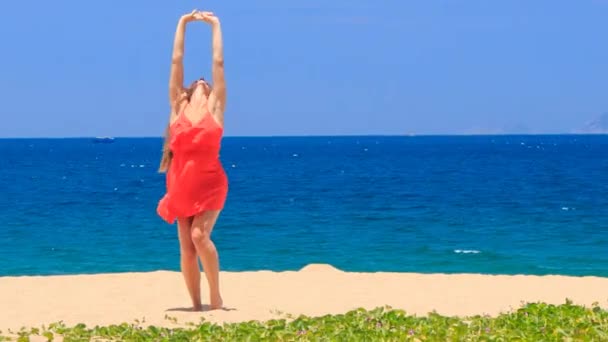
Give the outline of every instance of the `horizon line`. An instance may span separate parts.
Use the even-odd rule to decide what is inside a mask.
[[[579,132],[569,133],[564,133],[434,133],[426,133],[418,134],[414,133],[402,134],[340,134],[336,135],[318,134],[282,135],[226,135],[222,138],[280,138],[317,137],[321,138],[326,137],[446,137],[497,136],[579,136],[588,135],[597,136],[608,135],[608,132],[600,132],[596,133],[590,132]],[[59,136],[25,136],[23,137],[0,137],[0,140],[38,139],[50,140],[54,139],[58,140],[63,139],[102,139],[106,138],[119,139],[154,139],[163,138],[163,136],[67,136],[63,137]]]

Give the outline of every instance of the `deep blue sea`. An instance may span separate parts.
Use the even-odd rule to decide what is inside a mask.
[[[223,270],[296,270],[310,263],[327,263],[347,271],[378,271],[509,274],[608,275],[608,136],[556,136],[296,137],[224,138],[221,158],[229,178],[230,188],[227,202],[213,233]],[[179,270],[179,250],[175,226],[168,225],[156,215],[155,208],[164,191],[164,175],[157,173],[162,139],[117,138],[114,143],[100,144],[88,139],[0,139],[0,275],[41,275],[160,270]]]

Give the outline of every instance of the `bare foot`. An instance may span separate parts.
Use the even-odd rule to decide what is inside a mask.
[[[192,311],[194,312],[198,312],[203,311],[203,307],[202,304],[197,304],[192,307]]]
[[[213,300],[210,301],[210,309],[213,310],[222,309],[223,307],[223,301],[221,297],[222,296],[219,296]]]

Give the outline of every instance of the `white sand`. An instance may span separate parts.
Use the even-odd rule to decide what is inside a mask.
[[[542,301],[561,305],[568,298],[576,303],[589,306],[596,301],[603,307],[608,307],[608,278],[591,277],[537,276],[500,276],[465,274],[458,275],[398,273],[346,273],[326,265],[311,265],[298,272],[222,272],[221,284],[226,310],[206,312],[187,312],[190,302],[181,274],[176,272],[127,273],[90,275],[32,277],[0,277],[0,330],[17,329],[23,326],[36,327],[62,320],[69,325],[84,323],[89,326],[119,323],[145,319],[145,324],[176,326],[164,316],[175,317],[180,323],[199,322],[201,317],[213,322],[233,322],[253,320],[264,320],[280,317],[277,312],[318,316],[330,313],[342,313],[359,307],[370,308],[387,305],[405,310],[412,314],[424,315],[434,310],[443,315],[496,314],[518,308],[524,302]],[[202,287],[203,299],[207,296],[206,283],[203,276]]]

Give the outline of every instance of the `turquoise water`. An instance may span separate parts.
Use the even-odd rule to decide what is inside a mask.
[[[296,270],[309,263],[327,263],[350,271],[453,272],[504,274],[608,275],[608,136],[571,136],[381,137],[224,138],[221,158],[229,177],[230,189],[225,209],[213,231],[223,270]],[[154,212],[164,190],[164,176],[156,172],[162,140],[117,138],[112,144],[96,144],[90,139],[32,139],[0,140],[0,275],[39,275],[159,270],[179,270],[179,252],[175,226],[166,225]]]

